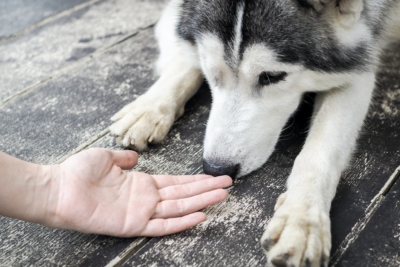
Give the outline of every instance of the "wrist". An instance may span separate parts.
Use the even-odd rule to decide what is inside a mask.
[[[285,202],[286,203],[292,206],[307,207],[307,209],[316,209],[324,212],[329,213],[331,200],[324,196],[318,189],[311,187],[304,187],[298,186],[300,187],[294,187],[290,188],[286,191],[286,195]]]
[[[56,209],[58,196],[57,175],[57,171],[58,165],[49,166],[45,166],[24,161],[1,152],[0,153],[0,215],[27,221],[44,224],[50,226],[52,225],[52,215]]]
[[[33,208],[34,213],[30,221],[54,228],[57,228],[57,207],[59,199],[59,175],[60,170],[59,165],[39,165],[34,199]]]

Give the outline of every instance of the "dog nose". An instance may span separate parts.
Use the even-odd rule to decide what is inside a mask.
[[[203,160],[203,169],[206,174],[214,176],[218,176],[227,175],[231,177],[233,179],[235,179],[238,173],[240,168],[240,164],[233,164],[227,163],[229,164],[223,164],[215,162],[208,161],[204,159]]]

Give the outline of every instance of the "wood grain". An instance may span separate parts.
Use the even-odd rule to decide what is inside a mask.
[[[0,102],[10,99],[15,95],[31,89],[61,72],[67,71],[88,56],[104,49],[156,22],[159,17],[165,1],[159,0],[142,1],[138,0],[103,0],[79,10],[12,40],[0,44]]]
[[[155,22],[165,1],[118,0],[102,1],[0,45],[0,85],[0,100],[5,100],[46,79],[40,86],[0,106],[0,150],[29,161],[46,164],[55,162],[95,137],[110,125],[109,117],[146,90],[154,81],[152,71],[157,49],[152,30],[139,30]],[[229,197],[225,202],[206,209],[208,221],[195,228],[176,235],[150,239],[124,266],[256,266],[265,264],[266,260],[258,241],[272,213],[277,196],[285,190],[286,179],[305,139],[313,101],[313,94],[306,96],[301,108],[288,123],[289,127],[283,133],[274,153],[261,169],[236,182],[229,190]],[[333,241],[333,252],[339,248],[354,226],[364,215],[367,208],[400,162],[400,45],[395,45],[385,53],[379,74],[376,93],[355,153],[349,168],[343,175],[331,211]],[[103,266],[124,253],[138,239],[123,239],[51,229],[7,218],[0,217],[0,266]],[[186,106],[186,114],[176,122],[163,144],[150,147],[149,151],[141,153],[139,163],[133,170],[151,173],[182,174],[202,173],[202,144],[211,102],[208,86],[204,84],[200,91]],[[359,240],[345,252],[338,266],[356,266],[353,257],[360,257],[371,247],[367,259],[372,264],[396,264],[399,257],[390,246],[398,245],[394,225],[398,222],[397,197],[397,183],[360,235]],[[121,150],[111,136],[106,135],[91,145]],[[371,242],[382,234],[382,246],[368,246],[362,242]],[[387,222],[392,226],[388,228],[380,222],[392,213],[396,215]],[[121,44],[110,47],[120,40],[138,33]]]
[[[232,255],[226,257],[232,247],[241,243],[241,252],[255,259],[248,264],[265,260],[257,241],[249,242],[246,232],[250,229],[261,234],[266,218],[272,211],[273,204],[276,198],[284,189],[284,183],[293,159],[289,156],[295,154],[302,141],[302,138],[293,138],[291,142],[298,144],[284,148],[286,153],[281,154],[275,153],[269,163],[250,177],[236,182],[235,186],[229,189],[230,195],[228,200],[205,210],[208,215],[208,222],[181,234],[162,238],[153,238],[146,247],[155,245],[155,251],[173,253],[170,246],[174,246],[178,251],[186,251],[189,258],[202,259],[203,264],[211,264],[215,261],[229,262],[234,259],[239,265],[249,259],[240,260],[244,256],[236,251],[237,257]],[[163,144],[151,147],[149,151],[140,154],[139,163],[133,170],[151,173],[184,174],[191,174],[202,173],[202,144],[204,136],[205,126],[209,113],[211,98],[208,86],[204,84],[197,95],[186,105],[186,114],[176,122]],[[182,266],[190,264],[186,259],[180,259],[177,263],[171,260],[165,261],[165,257],[146,254],[144,262],[134,263],[145,266],[159,262],[161,266],[178,264]],[[103,147],[112,147],[116,145],[112,137],[107,136],[92,145]],[[209,251],[192,251],[197,247],[206,244],[219,247]],[[164,248],[165,242],[169,245],[168,249]],[[223,236],[231,238],[225,241]],[[300,132],[297,128],[296,137]],[[232,238],[239,238],[235,242]],[[271,172],[271,166],[275,167]],[[269,171],[266,179],[267,170]]]
[[[58,0],[15,0],[11,1],[0,1],[0,40],[14,35],[19,32],[52,16],[56,15],[65,10],[67,10],[82,3],[89,1],[90,0],[72,0],[68,1]]]
[[[112,123],[109,119],[115,112],[144,92],[154,81],[152,71],[157,52],[152,30],[148,30],[94,58],[85,64],[47,83],[33,91],[15,100],[0,108],[0,133],[2,137],[0,141],[0,150],[17,157],[37,163],[48,164],[54,162],[67,153],[108,127]]]
[[[382,204],[375,213],[358,238],[346,251],[336,266],[349,267],[357,266],[372,267],[379,266],[392,267],[396,267],[400,266],[400,209],[400,180],[397,181],[390,191],[385,197]]]
[[[294,159],[300,150],[302,144],[301,131],[295,129],[304,129],[303,125],[308,119],[310,113],[302,111],[295,116],[293,129],[288,129],[290,136],[281,141],[272,157],[261,169],[237,182],[230,190],[230,196],[227,201],[206,210],[209,215],[209,220],[200,226],[182,233],[168,237],[153,239],[129,260],[124,266],[222,266],[257,266],[266,264],[266,259],[259,245],[259,239],[266,224],[273,214],[272,209],[276,198],[284,189],[285,180],[289,173]],[[398,46],[386,53],[383,66],[379,74],[378,87],[362,133],[358,143],[358,150],[355,154],[348,170],[344,173],[331,210],[333,242],[332,253],[338,248],[340,244],[351,231],[353,227],[362,216],[373,199],[399,164],[400,132],[398,125],[400,118],[400,113],[396,111],[398,106],[398,98],[392,96],[400,93],[398,83],[400,76],[398,71],[400,62]],[[196,123],[204,124],[206,120]],[[386,253],[383,248],[381,253]],[[180,135],[186,131],[182,130]]]
[[[60,77],[15,100],[0,108],[0,150],[23,159],[42,164],[49,164],[56,161],[106,128],[110,123],[109,118],[125,104],[133,100],[138,95],[144,92],[153,82],[152,67],[157,53],[156,44],[153,37],[153,30],[149,29],[111,49],[83,65]],[[69,231],[55,230],[33,224],[7,218],[0,216],[0,266],[17,266],[22,265],[49,266],[60,265],[75,266],[85,262],[92,253],[100,248],[114,248],[118,253],[130,244],[132,240],[84,234]],[[104,257],[105,262],[112,259],[112,250],[110,258]]]

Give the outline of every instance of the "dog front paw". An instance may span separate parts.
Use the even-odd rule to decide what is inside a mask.
[[[285,194],[279,200],[275,213],[261,239],[261,244],[266,251],[269,265],[277,267],[317,267],[328,266],[329,255],[331,246],[330,225],[329,214],[318,207],[313,203],[305,204],[300,201],[288,201],[289,196]]]
[[[133,148],[137,150],[143,150],[147,148],[148,143],[158,143],[163,140],[176,119],[183,114],[183,108],[177,110],[173,105],[168,105],[146,95],[142,95],[133,102],[127,105],[123,108],[110,119],[116,122],[110,126],[110,133],[118,138],[115,139],[119,145]]]

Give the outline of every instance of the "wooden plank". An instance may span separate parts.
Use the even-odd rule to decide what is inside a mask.
[[[140,153],[139,164],[132,170],[149,173],[158,174],[196,174],[202,172],[202,142],[205,125],[197,122],[205,120],[209,114],[210,92],[206,84],[204,84],[199,93],[188,103],[185,115],[175,123],[163,144],[150,146],[149,150]],[[124,259],[123,255],[127,254],[136,247],[136,240],[126,239],[119,239],[109,246],[99,247],[88,255],[87,260],[83,262],[80,266],[103,266],[111,262],[110,266],[120,263]],[[117,150],[123,149],[116,145],[115,138],[107,134],[89,147],[102,147]],[[129,242],[133,243],[130,250],[126,251],[127,247],[132,244]]]
[[[15,154],[40,163],[52,162],[92,136],[97,134],[108,125],[107,118],[117,110],[119,106],[130,101],[131,94],[138,95],[152,83],[149,62],[154,59],[155,48],[154,39],[140,35],[121,46],[75,70],[0,108],[0,118],[6,118],[6,122],[0,122],[0,132],[4,137],[0,145]],[[162,239],[153,239],[138,255],[150,247],[152,241],[168,254],[171,250],[165,248],[178,247],[180,241],[186,238],[188,242],[181,244],[180,251],[186,243],[194,246],[187,249],[185,258],[174,257],[171,262],[186,263],[191,260],[204,264],[219,265],[219,261],[228,264],[255,263],[263,263],[264,259],[257,240],[261,234],[267,218],[271,215],[274,199],[283,189],[284,181],[290,171],[294,156],[299,152],[303,139],[302,119],[307,120],[305,114],[296,116],[296,124],[287,133],[293,132],[290,138],[281,142],[272,158],[261,170],[244,180],[237,182],[231,190],[231,197],[227,202],[208,210],[210,219],[208,223],[189,232]],[[365,140],[372,142],[370,147],[360,149],[361,152],[356,155],[353,170],[346,173],[338,194],[340,203],[349,204],[350,208],[341,206],[339,211],[332,211],[333,218],[339,218],[333,228],[350,227],[355,224],[352,218],[347,221],[350,211],[363,213],[371,198],[384,183],[386,171],[391,172],[390,168],[395,159],[390,159],[398,144],[394,141],[399,130],[396,124],[398,114],[393,115],[396,101],[389,97],[399,91],[387,73],[393,73],[393,80],[397,75],[390,66],[381,76],[381,80],[389,85],[389,91],[378,94],[378,99],[368,122],[368,134]],[[8,245],[0,247],[0,265],[34,264],[39,266],[58,265],[77,265],[90,260],[91,253],[104,244],[111,249],[121,245],[120,240],[106,238],[54,230],[55,233],[26,223],[21,223],[20,227],[7,225],[8,221],[3,217],[1,227],[2,244]],[[194,101],[204,101],[208,104],[197,106],[201,111],[192,111],[202,115],[191,117],[190,112],[174,127],[185,127],[170,134],[165,146],[158,146],[149,151],[147,162],[142,169],[149,172],[188,173],[201,171],[201,151],[204,128],[202,124],[207,119],[210,99],[203,91],[187,106],[196,108]],[[194,154],[192,158],[178,157],[179,151],[187,146],[173,146],[183,138],[188,142],[189,149],[186,155]],[[217,254],[219,245],[224,247],[220,255],[210,260],[211,253]],[[389,116],[390,127],[380,125],[378,119],[382,119],[386,122]],[[381,145],[379,138],[385,135],[389,137]],[[361,178],[365,172],[367,181],[365,187]],[[373,149],[381,149],[379,155],[372,153]],[[3,237],[3,229],[8,228],[9,233]],[[245,260],[233,261],[242,255]],[[198,235],[193,244],[193,237],[190,233]],[[366,162],[363,152],[369,152]],[[357,200],[358,205],[350,205]],[[209,237],[210,232],[217,235]],[[231,254],[236,256],[228,259]],[[380,134],[384,129],[386,134]],[[42,151],[49,150],[47,154]],[[395,59],[397,54],[393,53]]]
[[[294,128],[288,129],[288,133],[293,132],[290,136],[280,142],[275,152],[267,163],[261,169],[237,182],[230,190],[230,195],[227,201],[206,209],[209,217],[208,221],[197,227],[179,234],[161,238],[154,238],[140,250],[127,262],[122,266],[219,266],[223,265],[232,266],[258,266],[265,265],[266,259],[258,241],[268,221],[272,215],[276,197],[284,190],[284,183],[289,173],[295,157],[300,150],[305,132],[303,125],[308,119],[310,112],[302,112],[295,116]],[[332,254],[338,248],[357,222],[364,214],[368,206],[381,189],[393,171],[400,164],[400,141],[398,137],[400,133],[400,111],[398,113],[400,89],[398,85],[400,61],[399,46],[388,51],[384,60],[384,64],[379,75],[377,92],[367,118],[365,128],[358,143],[360,147],[355,155],[350,168],[344,173],[331,211],[333,242]],[[195,123],[202,126],[206,121],[207,117],[203,117]],[[193,166],[194,169],[200,169],[200,157]],[[185,131],[181,130],[179,135],[186,135]]]
[[[78,63],[83,59],[119,41],[156,22],[164,5],[165,0],[152,0],[148,1],[134,0],[102,0],[92,5],[79,10],[19,37],[0,44],[0,98],[0,102],[6,101],[17,94],[31,89],[61,72],[62,73]]]
[[[358,148],[353,157],[352,166],[343,175],[346,182],[340,183],[336,197],[332,205],[331,217],[332,223],[333,248],[337,248],[358,220],[371,203],[371,200],[375,197],[396,168],[400,163],[400,138],[399,140],[400,119],[400,44],[396,44],[384,53],[381,66],[377,78],[377,87],[374,93],[374,99],[365,122],[364,128],[358,142]],[[344,213],[345,217],[336,215]],[[344,224],[343,220],[350,221]]]
[[[400,266],[400,184],[400,180],[398,180],[385,197],[382,204],[375,213],[361,233],[357,240],[349,247],[339,261],[335,266],[348,267],[358,266],[371,267],[379,266],[392,267],[396,267]]]
[[[208,117],[211,98],[208,86],[204,83],[200,90],[186,106],[186,111],[184,116],[176,122],[162,145],[151,146],[149,150],[140,154],[138,166],[133,169],[149,173],[178,174],[193,174],[202,173],[202,150],[205,127],[205,123]],[[210,219],[225,223],[221,224],[213,223],[213,228],[203,224],[201,234],[196,233],[196,239],[202,239],[213,234],[217,238],[226,231],[233,232],[232,226],[240,220],[237,213],[245,214],[256,207],[259,216],[251,215],[250,220],[257,220],[262,224],[267,213],[271,213],[272,206],[265,208],[263,203],[268,201],[272,203],[284,187],[285,178],[290,170],[290,163],[294,157],[275,154],[273,158],[273,165],[277,167],[271,175],[278,178],[274,185],[268,185],[268,193],[262,196],[254,194],[256,187],[264,186],[264,180],[261,176],[266,170],[258,171],[253,180],[241,180],[237,184],[242,185],[240,192],[231,191],[231,195],[227,203],[206,210]],[[295,127],[290,129],[292,133],[291,141],[292,147],[281,146],[289,155],[296,154],[303,140],[305,128]],[[113,137],[108,135],[92,145],[98,147],[117,148]],[[115,253],[115,249],[109,247],[107,252],[100,248],[94,252],[90,260],[91,264],[101,262],[99,255],[105,254],[109,255],[111,250]],[[186,249],[190,244],[184,242],[179,245],[181,250]],[[158,258],[154,257],[150,261],[140,264],[150,265]],[[301,111],[310,114],[310,106],[308,105]],[[231,217],[231,224],[226,225],[225,217]],[[259,247],[254,247],[246,253],[252,254]],[[157,243],[160,239],[156,238],[149,241]],[[229,244],[220,243],[220,247],[224,247]],[[161,264],[170,264],[170,262],[164,262]],[[185,232],[191,233],[193,229]],[[242,186],[244,181],[247,186]]]
[[[110,116],[138,95],[143,93],[154,81],[152,73],[152,68],[157,49],[152,30],[146,30],[134,37],[116,46],[83,65],[60,77],[51,81],[31,92],[5,105],[0,108],[0,150],[23,159],[38,163],[49,164],[57,160],[108,127]],[[117,249],[121,245],[121,251],[133,241],[131,240],[84,234],[69,231],[55,230],[33,224],[7,218],[0,216],[0,266],[15,266],[24,265],[47,266],[61,265],[76,266],[86,261],[89,255],[101,247]]]
[[[135,253],[145,244],[147,243],[149,238],[142,237],[140,238],[130,238],[126,239],[120,238],[115,240],[113,244],[105,246],[101,246],[94,250],[89,254],[87,255],[85,260],[79,264],[79,266],[86,267],[97,267],[101,266],[110,267],[115,267],[119,266],[131,257]]]
[[[0,40],[12,36],[21,31],[27,28],[61,12],[72,8],[90,0],[71,0],[67,1],[61,0],[15,0],[11,1],[0,1]]]
[[[305,105],[293,120],[301,122],[286,131],[284,135],[291,133],[287,140],[279,144],[278,149],[281,153],[274,153],[270,161],[260,170],[249,177],[235,182],[235,186],[230,189],[230,196],[226,202],[206,209],[209,220],[200,226],[177,235],[161,238],[154,238],[144,249],[151,246],[152,250],[143,256],[143,261],[129,261],[129,264],[143,266],[160,265],[158,266],[178,265],[182,266],[199,264],[203,266],[208,265],[229,265],[236,261],[237,266],[265,263],[265,258],[259,246],[257,239],[262,233],[265,220],[272,212],[273,204],[276,198],[284,189],[284,183],[288,174],[295,155],[298,153],[305,136],[305,130],[304,123],[311,113],[311,105]],[[139,165],[135,170],[151,173],[189,174],[202,172],[202,144],[204,136],[205,126],[209,113],[211,98],[208,87],[204,84],[200,91],[186,106],[186,113],[173,127],[164,144],[153,147],[148,151],[140,154]],[[107,136],[94,145],[105,147],[110,147],[114,141],[111,137]],[[171,251],[171,247],[175,247],[177,251],[183,252],[190,259],[182,259],[174,260],[176,255]],[[259,226],[250,230],[255,232],[250,237],[255,239],[249,244],[248,228],[244,226]],[[207,246],[206,250],[198,249],[202,244]],[[142,249],[133,258],[142,253]],[[224,240],[224,236],[229,238]],[[272,178],[274,182],[270,183]]]
[[[138,165],[132,170],[155,174],[172,174],[176,175],[183,174],[196,174],[202,172],[202,143],[205,127],[205,123],[197,123],[206,120],[209,114],[210,92],[206,84],[204,83],[198,94],[187,104],[185,115],[177,121],[164,141],[163,144],[150,146],[149,150],[140,153]],[[129,245],[126,239],[120,239],[111,246],[100,247],[92,252],[81,266],[105,266],[108,262],[110,266],[114,266],[128,259],[131,251],[135,251],[138,244],[136,239]],[[116,145],[115,138],[108,134],[89,147],[102,147],[117,150],[123,149]],[[127,259],[125,255],[129,255]]]
[[[128,103],[144,92],[154,81],[152,71],[157,51],[156,44],[154,40],[152,30],[148,30],[97,57],[72,71],[51,81],[31,92],[15,100],[0,108],[0,133],[2,137],[0,141],[0,150],[12,155],[34,162],[47,164],[55,161],[79,145],[99,133],[111,124],[110,117],[124,105]]]

